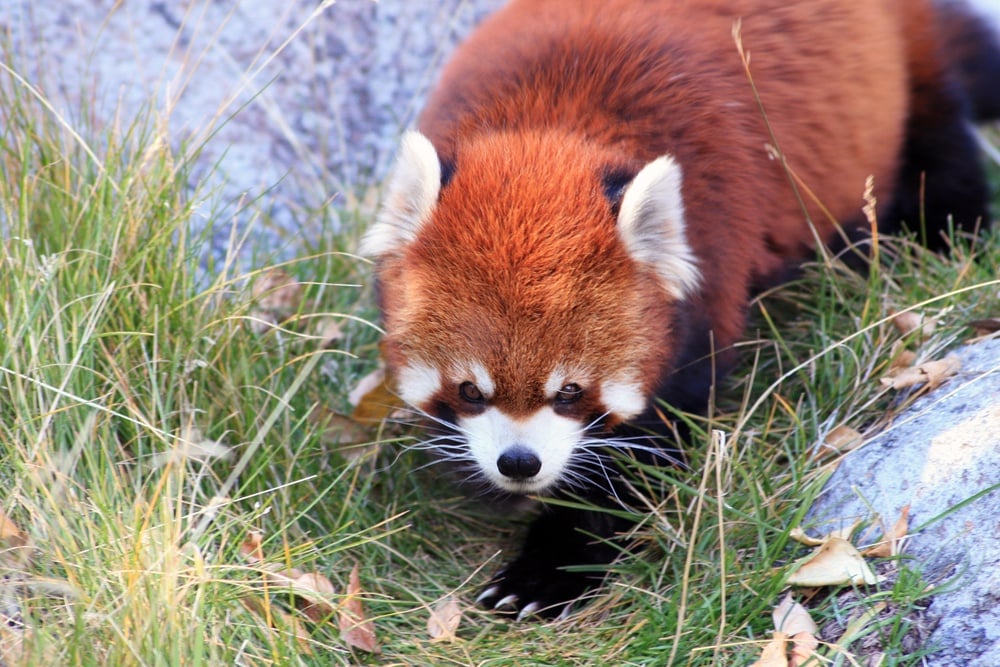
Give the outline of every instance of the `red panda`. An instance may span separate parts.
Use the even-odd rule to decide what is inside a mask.
[[[574,494],[607,505],[621,491],[610,450],[629,449],[649,461],[672,449],[669,440],[634,440],[646,428],[667,432],[654,398],[682,411],[703,410],[712,384],[731,366],[751,297],[838,237],[838,224],[850,234],[868,227],[861,210],[866,178],[873,177],[879,219],[891,227],[904,220],[937,247],[950,220],[968,229],[987,220],[987,190],[968,122],[974,106],[939,44],[938,8],[923,0],[515,0],[483,23],[455,53],[413,131],[405,136],[380,214],[362,242],[361,253],[375,258],[385,335],[383,351],[401,397],[443,431],[441,452],[491,489],[514,496]],[[628,526],[607,512],[556,507],[545,509],[531,526],[521,554],[486,587],[479,599],[487,606],[523,616],[559,616],[601,577],[570,566],[606,566],[618,551],[605,540]],[[983,65],[1000,80],[997,44],[981,38],[962,63]],[[733,38],[735,25],[746,50],[752,84]]]

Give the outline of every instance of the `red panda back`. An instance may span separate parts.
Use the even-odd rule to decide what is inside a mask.
[[[867,176],[874,175],[878,197],[892,190],[907,106],[907,54],[898,0],[852,2],[825,0],[791,3],[786,0],[665,0],[640,3],[618,0],[517,0],[487,21],[455,54],[418,124],[444,156],[452,155],[457,145],[482,132],[553,127],[569,128],[642,164],[662,154],[672,154],[684,171],[683,191],[688,237],[698,256],[716,259],[726,267],[725,280],[741,284],[764,283],[790,262],[808,256],[815,244],[787,172],[766,147],[777,143],[821,236],[828,237],[834,221],[857,219]],[[741,62],[732,33],[737,20],[772,138]],[[910,15],[922,14],[921,1],[906,1]],[[709,299],[725,299],[726,288]]]

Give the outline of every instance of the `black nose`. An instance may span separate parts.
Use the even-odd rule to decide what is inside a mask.
[[[541,468],[541,461],[531,450],[521,446],[514,446],[502,453],[497,460],[497,467],[501,474],[511,479],[522,480],[535,476]]]

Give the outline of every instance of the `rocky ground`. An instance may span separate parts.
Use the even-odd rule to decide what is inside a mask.
[[[992,340],[958,349],[963,368],[958,375],[914,403],[890,427],[843,460],[811,513],[814,520],[849,525],[855,518],[870,519],[879,514],[890,526],[908,504],[912,533],[903,551],[912,567],[918,568],[926,581],[940,589],[919,621],[921,626],[935,628],[929,635],[930,646],[947,647],[926,663],[938,667],[994,667],[1000,664],[1000,443],[1000,341]]]
[[[113,2],[106,0],[6,0],[0,4],[0,30],[11,36],[14,64],[62,115],[73,120],[84,106],[98,127],[125,124],[150,102],[177,150],[200,150],[201,173],[193,174],[211,200],[206,206],[224,210],[243,226],[254,220],[267,248],[281,247],[300,237],[299,229],[326,203],[349,209],[353,198],[386,173],[400,132],[411,124],[441,64],[464,33],[501,0],[415,0],[276,2],[270,0]],[[216,249],[220,254],[229,242],[229,230],[219,230]]]

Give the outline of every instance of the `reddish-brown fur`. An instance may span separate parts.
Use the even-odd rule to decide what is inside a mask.
[[[456,155],[462,166],[449,186],[443,190],[434,224],[429,225],[400,259],[385,259],[381,274],[385,285],[383,308],[391,342],[418,338],[421,359],[447,369],[456,361],[479,360],[493,373],[498,386],[519,388],[497,395],[497,405],[509,415],[525,415],[544,403],[542,381],[559,359],[575,360],[583,368],[642,368],[651,392],[669,345],[669,328],[650,329],[650,322],[669,322],[669,307],[652,275],[639,273],[614,235],[614,220],[608,203],[593,177],[610,161],[621,159],[615,152],[585,145],[571,135],[544,136],[521,132],[513,136],[481,138],[462,145]],[[540,151],[560,166],[556,169],[532,159]],[[581,192],[578,183],[594,181],[591,191]],[[399,348],[388,345],[390,366],[397,361],[392,355]],[[397,273],[405,266],[405,279]]]
[[[749,288],[767,283],[792,261],[807,258],[815,241],[781,163],[769,159],[765,144],[772,144],[732,37],[734,19],[742,17],[742,37],[760,98],[779,147],[791,169],[830,212],[810,202],[811,218],[824,238],[830,237],[833,222],[857,219],[866,177],[873,174],[879,196],[892,189],[906,110],[906,48],[899,13],[905,4],[915,26],[925,25],[921,0],[788,2],[784,0],[712,0],[641,3],[630,0],[518,0],[486,22],[454,56],[418,124],[441,154],[460,164],[456,180],[470,163],[461,154],[467,144],[478,144],[481,160],[466,187],[449,189],[471,212],[492,204],[497,192],[507,186],[507,211],[547,200],[562,218],[598,208],[598,188],[586,193],[560,190],[557,182],[582,169],[594,180],[601,161],[644,163],[669,153],[683,166],[687,237],[703,262],[704,302],[710,310],[717,344],[725,348],[741,334]],[[522,142],[539,141],[531,130],[553,127],[590,140],[591,146],[575,140],[578,156],[559,155],[540,145],[515,161],[524,168],[515,187],[509,183],[511,156],[481,137],[500,128],[517,132]],[[447,244],[435,248],[435,263],[460,284],[475,272],[501,273],[510,258],[491,256],[478,269],[464,253],[446,263]],[[540,229],[555,256],[597,257],[591,230],[586,238],[560,240],[556,228]],[[615,336],[638,314],[608,288],[608,335],[600,354],[615,347]],[[577,291],[549,285],[550,299],[574,299]],[[564,308],[556,308],[552,327],[569,327]],[[510,302],[527,304],[529,297],[511,286]],[[593,267],[608,275],[627,263]],[[529,63],[544,55],[545,69]],[[506,234],[498,217],[493,233]],[[427,305],[426,317],[442,316]]]

